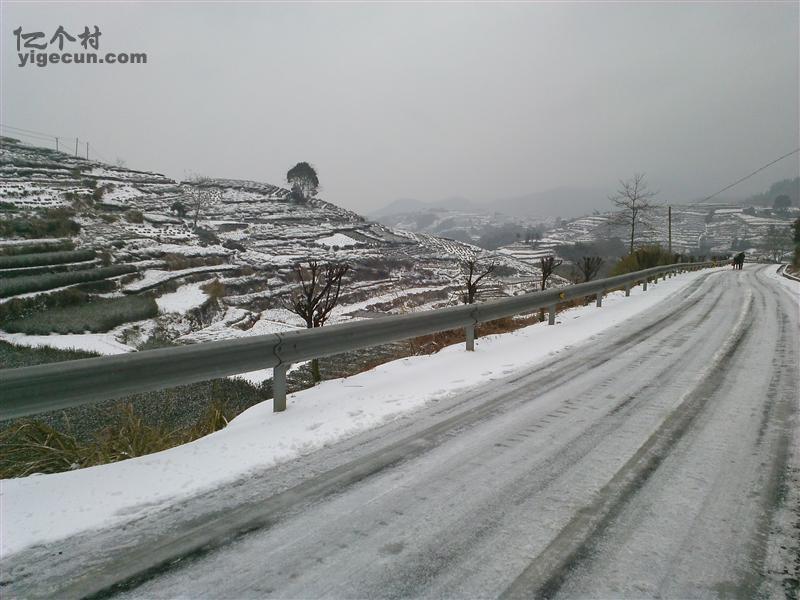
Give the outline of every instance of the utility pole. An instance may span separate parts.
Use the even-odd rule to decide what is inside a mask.
[[[77,158],[78,154],[78,139],[76,136],[75,149],[75,155]]]
[[[57,137],[55,137],[56,147],[56,151],[60,150],[59,149],[59,138]]]
[[[86,158],[88,161],[89,157],[89,144],[90,143],[86,142]]]
[[[671,256],[672,254],[672,217],[671,204],[668,208],[668,251]]]

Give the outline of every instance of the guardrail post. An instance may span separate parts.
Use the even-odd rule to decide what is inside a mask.
[[[476,325],[472,324],[465,327],[466,347],[466,351],[474,351],[475,333],[475,326]]]
[[[631,284],[629,283],[625,285],[625,296],[628,297],[630,296]]]
[[[648,278],[645,278],[644,282],[643,280],[643,291],[647,291],[648,285]]]
[[[602,305],[603,291],[602,291],[596,294],[596,307],[602,307]]]
[[[554,325],[555,323],[556,311],[556,304],[552,305],[548,308],[548,324],[550,325]]]
[[[287,364],[281,364],[276,366],[273,370],[273,412],[281,412],[286,410],[286,404],[287,382],[286,377],[288,369],[291,365]]]

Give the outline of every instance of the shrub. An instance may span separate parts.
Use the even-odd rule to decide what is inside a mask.
[[[185,205],[180,201],[176,201],[171,205],[170,210],[175,213],[180,217],[185,217],[187,213],[187,209]]]
[[[28,317],[36,313],[78,304],[87,300],[87,293],[72,287],[64,290],[47,294],[40,294],[35,296],[22,298],[13,298],[4,303],[0,304],[0,325],[4,325],[6,321]]]
[[[49,290],[55,288],[73,284],[99,280],[124,274],[137,272],[133,265],[112,265],[112,266],[83,270],[17,277],[12,279],[0,280],[0,298],[26,293]]]
[[[128,222],[138,224],[142,224],[144,221],[143,213],[141,211],[132,209],[125,212],[124,214],[125,218]]]
[[[105,279],[96,281],[78,284],[72,288],[69,288],[64,291],[73,290],[94,294],[102,294],[116,291],[118,287],[118,282],[114,279]]]
[[[180,254],[170,253],[163,256],[163,259],[168,270],[182,270],[190,267],[190,263],[189,259],[185,256]]]
[[[246,223],[234,223],[228,222],[230,223],[223,223],[219,224],[218,229],[221,232],[228,232],[247,229],[249,225]]]
[[[86,302],[33,313],[21,318],[4,321],[3,328],[7,331],[13,333],[19,332],[31,335],[47,335],[51,333],[65,334],[91,332],[95,333],[106,332],[121,324],[156,317],[158,313],[158,308],[154,298],[139,296],[127,296],[112,298],[94,298],[88,297]]]
[[[203,228],[197,228],[195,231],[202,246],[203,245],[216,245],[220,244],[220,240],[213,231]]]
[[[46,218],[39,218],[35,217],[25,219],[17,218],[4,220],[0,220],[0,237],[42,238],[49,237],[70,237],[79,233],[81,228],[79,224],[66,217]]]
[[[246,247],[242,244],[238,242],[231,240],[227,240],[222,243],[223,247],[231,250],[246,251]]]
[[[41,242],[33,244],[20,244],[5,246],[0,246],[0,256],[14,256],[22,254],[30,254],[44,252],[69,251],[75,248],[74,242],[70,240],[62,240],[51,242]]]
[[[202,286],[201,289],[206,292],[209,297],[214,300],[218,300],[225,296],[226,292],[225,285],[220,282],[219,279],[214,279],[214,280]]]
[[[47,347],[32,347],[16,346],[6,342],[0,341],[0,368],[14,368],[70,360],[74,360],[99,356],[95,353],[76,350],[66,350]]]
[[[677,262],[677,258],[659,246],[645,246],[636,250],[631,254],[620,259],[610,272],[612,276],[623,274]]]
[[[72,209],[63,207],[57,208],[49,208],[44,211],[44,215],[46,219],[61,220],[68,219],[75,216],[76,212]]]
[[[224,263],[224,257],[216,256],[204,256],[188,257],[182,254],[168,253],[161,258],[165,263],[166,268],[171,271],[197,267],[218,265]]]
[[[71,251],[51,252],[41,252],[30,254],[19,254],[11,256],[0,256],[0,269],[9,268],[18,268],[86,261],[91,260],[96,256],[94,250],[75,250]]]

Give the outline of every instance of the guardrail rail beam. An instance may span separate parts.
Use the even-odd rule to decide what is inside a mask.
[[[474,350],[475,328],[478,324],[521,314],[549,310],[548,325],[555,325],[557,303],[578,300],[585,301],[595,295],[598,308],[606,290],[625,288],[628,297],[631,286],[641,281],[646,292],[650,278],[664,277],[678,269],[695,269],[712,266],[712,262],[666,265],[570,286],[528,293],[475,304],[454,306],[403,315],[388,315],[380,319],[347,322],[321,328],[307,329],[114,355],[0,370],[0,420],[12,419],[199,382],[266,368],[273,368],[273,408],[277,413],[286,409],[286,376],[290,365],[314,359],[450,330],[465,329],[467,350]]]

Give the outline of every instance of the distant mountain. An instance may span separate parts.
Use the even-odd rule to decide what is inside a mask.
[[[367,214],[368,217],[376,220],[384,217],[419,212],[424,210],[428,205],[424,202],[416,199],[406,198],[401,198],[393,201],[382,208]]]
[[[765,192],[751,196],[741,203],[746,204],[768,206],[772,206],[776,198],[781,195],[785,195],[789,196],[792,206],[800,206],[800,177],[797,178],[781,180],[772,184],[769,189]]]
[[[372,219],[379,220],[384,217],[409,214],[433,210],[481,211],[486,209],[469,199],[461,197],[451,197],[431,202],[426,202],[415,199],[405,198],[395,200],[382,208],[367,214],[366,216]]]
[[[596,210],[603,212],[611,209],[611,204],[608,198],[608,190],[596,188],[561,187],[520,196],[495,200],[485,204],[489,209],[513,216],[536,217],[577,217],[589,214]]]
[[[590,214],[596,210],[603,211],[609,210],[608,190],[597,188],[562,187],[515,197],[476,201],[461,197],[453,197],[432,202],[428,202],[407,198],[395,200],[386,206],[369,214],[368,217],[378,220],[399,215],[409,215],[434,210],[449,210],[490,214],[499,213],[513,217],[576,217]]]

